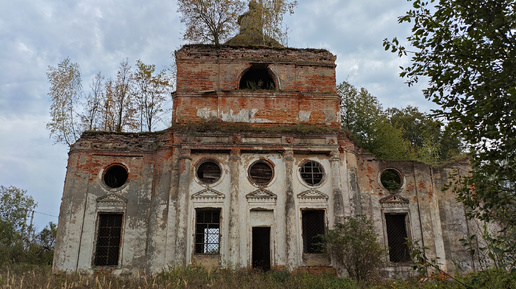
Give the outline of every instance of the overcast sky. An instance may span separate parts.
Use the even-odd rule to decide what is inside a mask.
[[[26,190],[38,203],[35,216],[35,222],[39,231],[50,221],[57,222],[66,169],[68,146],[54,143],[45,127],[49,119],[49,102],[46,72],[49,65],[54,66],[67,57],[81,66],[83,86],[86,91],[93,75],[100,71],[106,76],[114,76],[121,61],[127,58],[132,65],[139,59],[148,64],[155,64],[160,69],[169,66],[172,61],[172,52],[187,43],[181,39],[184,28],[179,20],[176,1],[165,0],[0,0],[0,185],[18,187]],[[410,3],[403,0],[324,0],[314,1],[300,0],[294,15],[284,17],[289,30],[288,46],[298,48],[325,48],[337,56],[337,84],[345,80],[354,85],[365,88],[378,98],[385,107],[417,106],[425,112],[436,106],[424,99],[420,86],[408,88],[403,79],[399,78],[400,66],[408,63],[408,59],[400,59],[394,54],[384,51],[382,44],[383,38],[406,37],[410,31],[410,26],[397,24],[397,18],[410,8]]]

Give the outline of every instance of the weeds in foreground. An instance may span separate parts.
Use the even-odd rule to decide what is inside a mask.
[[[184,267],[166,270],[154,276],[143,276],[121,277],[104,274],[91,275],[79,274],[51,274],[49,267],[0,268],[0,288],[28,288],[114,288],[140,289],[151,288],[155,289],[166,288],[213,288],[217,289],[234,288],[320,288],[341,288],[345,289],[388,288],[396,289],[401,288],[432,288],[453,289],[464,288],[464,286],[447,278],[437,279],[386,280],[372,284],[363,282],[359,283],[351,279],[325,275],[315,275],[274,271],[265,273],[256,271],[219,269],[210,271],[200,267]],[[466,276],[456,276],[471,288],[516,289],[516,273],[510,273],[494,270],[490,270]]]

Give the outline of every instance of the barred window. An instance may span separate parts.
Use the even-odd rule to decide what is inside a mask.
[[[313,186],[318,185],[322,182],[324,175],[324,171],[323,166],[319,163],[315,161],[309,161],[304,162],[300,168],[300,174],[302,179],[308,184]]]
[[[406,242],[408,237],[407,235],[406,222],[406,214],[386,214],[385,216],[387,232],[389,252],[390,262],[404,262],[411,261],[409,250],[408,246]]]
[[[103,266],[118,265],[121,239],[121,234],[123,214],[102,213],[99,214],[97,238],[94,262],[94,266]]]
[[[302,210],[302,219],[303,241],[303,247],[304,253],[322,253],[323,250],[320,244],[321,244],[322,240],[319,236],[325,233],[324,210]]]
[[[195,253],[204,254],[218,254],[220,245],[220,209],[197,209],[196,212],[195,247]]]

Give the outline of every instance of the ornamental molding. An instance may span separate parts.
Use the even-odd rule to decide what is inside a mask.
[[[96,199],[97,204],[97,208],[125,208],[127,204],[128,200],[124,197],[116,193],[107,193],[109,194],[100,197]]]
[[[276,194],[275,194],[268,190],[262,188],[257,190],[256,190],[246,195],[246,197],[248,200],[259,201],[275,201],[277,198]]]
[[[396,194],[392,194],[383,198],[379,201],[382,207],[408,207],[409,203],[409,200],[400,196]]]
[[[201,201],[210,200],[221,200],[225,198],[224,194],[209,187],[206,188],[194,194],[190,197],[194,200],[203,200]]]
[[[325,194],[315,189],[311,189],[302,192],[297,195],[298,198],[305,201],[319,201],[323,200],[327,201],[329,197]]]

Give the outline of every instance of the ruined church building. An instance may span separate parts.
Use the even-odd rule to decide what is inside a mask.
[[[242,45],[187,45],[175,52],[177,68],[177,88],[173,95],[173,120],[170,129],[151,133],[123,133],[85,132],[70,150],[60,214],[53,271],[89,272],[109,270],[115,274],[156,273],[166,268],[194,264],[208,267],[253,268],[280,270],[339,271],[334,260],[317,246],[317,236],[347,216],[362,214],[372,220],[380,242],[389,248],[387,272],[392,275],[407,273],[412,262],[405,239],[416,241],[428,248],[426,254],[431,258],[438,258],[446,271],[468,271],[474,265],[459,241],[470,232],[472,225],[467,221],[462,204],[456,202],[451,189],[441,191],[453,172],[467,173],[468,162],[436,167],[413,161],[384,161],[359,148],[340,127],[340,99],[336,91],[335,56],[326,50]]]

